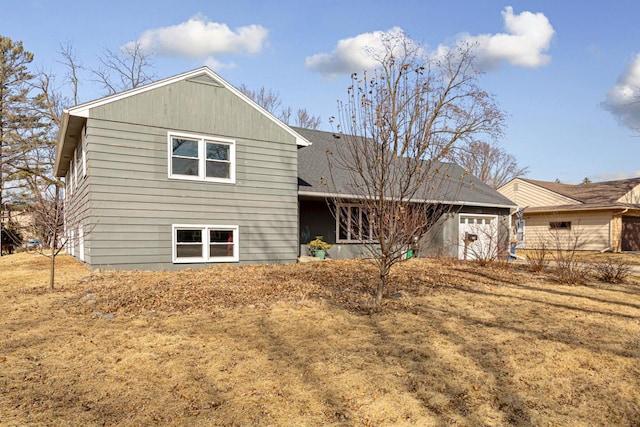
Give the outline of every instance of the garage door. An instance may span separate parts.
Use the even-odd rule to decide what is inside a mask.
[[[496,257],[498,249],[498,221],[497,216],[485,215],[466,215],[460,214],[459,237],[459,258],[471,260],[474,259],[492,259]]]
[[[640,217],[622,217],[622,251],[640,251]]]

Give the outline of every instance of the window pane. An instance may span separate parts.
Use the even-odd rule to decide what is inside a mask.
[[[210,243],[222,243],[233,242],[233,230],[210,230]]]
[[[352,240],[362,240],[361,233],[360,208],[355,206],[350,208],[351,219],[351,223],[350,221],[351,227],[350,231],[352,235],[350,236]]]
[[[206,143],[206,158],[209,160],[216,160],[229,161],[230,157],[230,146],[226,144],[212,143]]]
[[[173,155],[178,156],[182,156],[189,157],[198,158],[198,141],[194,140],[183,139],[177,138],[172,138],[173,148]]]
[[[206,177],[223,178],[230,178],[230,163],[224,163],[212,161],[207,161],[206,168]]]
[[[192,245],[194,244],[184,245],[178,244],[176,248],[176,256],[179,258],[203,258],[202,250],[203,246],[201,245]]]
[[[371,230],[371,225],[369,219],[368,213],[366,211],[362,211],[362,234],[363,232],[362,238],[365,240],[370,240],[372,235]]]
[[[177,243],[202,243],[202,230],[177,230]]]
[[[198,159],[193,159],[177,158],[173,157],[172,160],[172,174],[184,175],[197,176],[199,175],[198,168]]]
[[[340,207],[339,212],[339,240],[348,240],[348,234],[347,232],[349,224],[349,207]]]
[[[234,245],[231,243],[227,244],[220,244],[210,245],[210,257],[232,257],[233,255]]]

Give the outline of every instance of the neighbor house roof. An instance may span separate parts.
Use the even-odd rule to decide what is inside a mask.
[[[298,146],[306,146],[310,144],[307,140],[268,111],[226,81],[210,69],[205,66],[178,75],[167,78],[142,86],[78,105],[64,110],[57,146],[57,155],[54,170],[55,176],[64,176],[67,171],[69,161],[73,155],[73,150],[80,136],[80,132],[85,119],[90,117],[90,109],[114,102],[184,80],[191,79],[205,75],[212,79],[239,97],[266,116],[285,131],[294,137]]]
[[[298,192],[300,196],[321,197],[328,197],[337,196],[347,198],[358,198],[360,193],[350,189],[349,172],[338,168],[330,169],[327,151],[336,152],[337,144],[345,143],[345,139],[336,133],[323,131],[298,128],[293,128],[296,132],[304,136],[312,145],[298,149]],[[439,163],[440,179],[446,179],[448,185],[438,186],[438,193],[433,195],[433,199],[427,202],[440,202],[471,206],[477,206],[515,208],[515,204],[510,200],[477,178],[469,175],[460,166],[450,163]],[[329,183],[332,178],[333,182]]]
[[[520,178],[519,179],[569,198],[575,200],[577,203],[564,205],[550,206],[528,207],[526,212],[569,211],[615,209],[624,209],[629,208],[640,209],[640,196],[633,197],[633,190],[640,185],[640,177],[627,179],[601,182],[574,184],[567,184]]]

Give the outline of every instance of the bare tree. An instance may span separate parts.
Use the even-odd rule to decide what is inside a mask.
[[[303,108],[299,108],[296,113],[295,125],[302,128],[311,129],[318,129],[321,123],[320,116],[314,116],[309,114],[307,110]]]
[[[271,113],[287,124],[291,124],[291,120],[293,113],[291,107],[282,107],[282,101],[279,94],[263,87],[257,90],[252,90],[243,83],[238,89],[244,94]],[[319,116],[310,115],[305,108],[300,108],[296,111],[295,118],[295,126],[311,129],[316,129],[321,125],[321,120]]]
[[[501,147],[482,141],[473,141],[467,145],[462,146],[452,150],[447,154],[447,159],[456,163],[463,167],[471,174],[475,176],[493,188],[498,188],[513,179],[524,176],[529,172],[527,167],[520,166],[514,156],[508,153]]]
[[[261,86],[258,90],[252,90],[243,83],[238,89],[244,94],[250,98],[262,107],[273,114],[278,115],[278,111],[282,104],[282,101],[279,94],[271,90]]]
[[[461,170],[441,161],[455,145],[477,140],[479,136],[497,136],[502,130],[503,115],[490,95],[477,86],[479,72],[474,66],[473,47],[461,46],[440,57],[424,57],[422,49],[403,35],[383,39],[384,51],[372,55],[380,65],[373,73],[366,73],[361,77],[353,73],[346,101],[339,103],[339,120],[340,142],[335,151],[328,153],[331,172],[328,183],[332,191],[341,232],[353,233],[356,240],[371,242],[371,258],[378,268],[378,278],[374,302],[380,303],[388,283],[391,267],[402,260],[408,249],[419,242],[453,207],[452,203],[465,177],[454,172]],[[341,194],[350,194],[349,200],[342,199]]]
[[[103,85],[108,94],[112,94],[141,86],[154,80],[155,76],[153,72],[152,54],[145,52],[142,48],[140,42],[133,42],[122,47],[116,51],[106,48],[104,49],[103,54],[99,59],[102,66],[92,71],[98,82]]]

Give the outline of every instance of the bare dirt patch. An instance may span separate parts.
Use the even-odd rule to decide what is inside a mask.
[[[614,285],[592,282],[584,286],[562,286],[550,281],[544,273],[534,275],[520,268],[483,268],[470,264],[412,260],[393,270],[395,284],[382,308],[372,309],[368,285],[375,280],[375,271],[364,261],[335,261],[279,266],[220,267],[177,272],[92,272],[67,257],[60,257],[58,289],[48,292],[46,259],[36,255],[20,254],[0,258],[0,425],[297,425],[522,425],[612,425],[629,426],[640,425],[640,286],[636,278]]]

